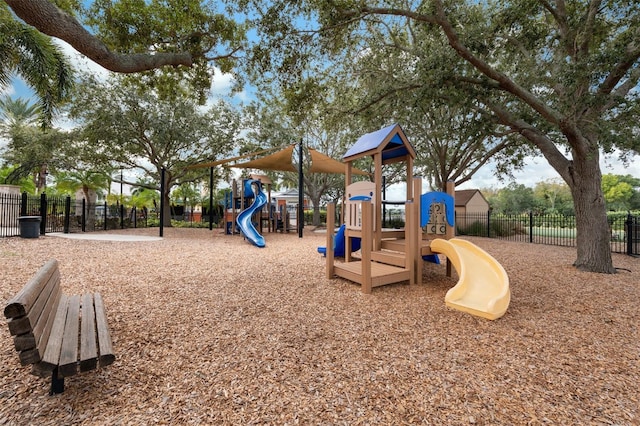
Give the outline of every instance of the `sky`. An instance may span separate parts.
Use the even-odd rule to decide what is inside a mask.
[[[460,185],[459,189],[501,188],[507,186],[511,181],[530,187],[534,187],[536,183],[550,179],[561,179],[559,175],[548,163],[545,158],[541,157],[528,157],[525,161],[525,165],[524,169],[513,173],[515,179],[509,179],[502,182],[495,178],[495,166],[490,163],[486,165],[475,175],[471,181]],[[640,156],[636,156],[632,158],[628,165],[625,166],[615,155],[609,156],[601,156],[601,174],[606,174],[625,175],[629,174],[640,179]]]
[[[557,172],[551,168],[543,157],[531,157],[525,160],[525,167],[520,171],[514,172],[514,178],[503,181],[498,180],[495,176],[495,166],[489,162],[468,182],[461,185],[458,189],[464,189],[503,188],[513,181],[533,188],[536,183],[550,179],[559,179]],[[251,99],[253,88],[249,87],[229,98],[230,90],[233,84],[233,76],[229,74],[223,74],[219,70],[215,70],[211,93],[208,103],[214,102],[220,98],[225,98],[234,103],[241,103]],[[89,60],[64,41],[54,39],[66,54],[76,69],[89,72],[105,80],[111,72]],[[626,166],[614,156],[608,157],[602,156],[601,160],[602,174],[609,174],[630,175],[640,178],[640,156],[634,156]],[[13,97],[33,98],[33,91],[18,79],[14,79],[10,87],[4,91]],[[397,186],[390,188],[388,198],[395,197],[399,199],[403,196],[404,190]],[[54,125],[63,129],[73,128],[73,123],[63,118],[56,121]],[[389,123],[380,123],[382,127]],[[115,192],[119,191],[119,186]]]

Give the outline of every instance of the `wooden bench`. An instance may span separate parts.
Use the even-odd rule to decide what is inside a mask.
[[[14,345],[22,365],[32,364],[32,374],[42,377],[51,377],[51,395],[64,392],[64,378],[76,374],[112,364],[115,360],[102,297],[98,293],[69,296],[62,293],[60,286],[60,276],[57,260],[53,259],[45,264],[7,304],[4,310],[8,323],[10,334],[14,336]]]

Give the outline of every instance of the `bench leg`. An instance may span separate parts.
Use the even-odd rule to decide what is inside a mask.
[[[53,370],[51,380],[51,389],[49,394],[52,395],[63,393],[64,389],[64,377],[60,378],[58,376],[58,369],[57,367]]]

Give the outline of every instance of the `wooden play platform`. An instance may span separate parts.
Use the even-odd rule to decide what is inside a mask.
[[[422,282],[423,261],[439,262],[438,253],[447,256],[447,275],[451,276],[451,263],[457,268],[459,280],[456,285],[448,291],[444,301],[448,307],[492,320],[500,318],[507,310],[510,300],[509,279],[504,269],[493,257],[468,241],[453,239],[455,233],[454,182],[447,182],[446,192],[428,192],[420,195],[423,183],[419,177],[411,177],[415,152],[398,124],[362,136],[345,155],[346,173],[345,198],[343,204],[343,233],[340,238],[344,238],[344,262],[338,262],[334,253],[335,207],[332,203],[328,206],[327,219],[326,278],[341,277],[360,284],[363,293],[371,293],[374,287],[406,281],[412,284]],[[406,166],[406,199],[404,203],[405,225],[403,230],[382,229],[382,169],[385,164],[403,162]],[[365,156],[371,156],[375,165],[374,181],[351,182],[352,162]],[[352,253],[353,243],[357,238],[360,243],[360,255],[357,259]]]
[[[450,239],[453,235],[453,221],[438,234],[444,214],[423,214],[422,209],[432,207],[422,206],[421,179],[412,177],[415,152],[398,124],[364,135],[356,143],[345,155],[344,159],[346,167],[345,179],[346,183],[344,207],[345,241],[344,262],[336,262],[333,245],[335,224],[335,205],[328,205],[327,224],[327,277],[331,278],[335,275],[361,284],[363,292],[370,293],[373,287],[405,281],[411,284],[421,281],[422,263],[425,257],[434,255],[430,248],[428,236],[422,231],[425,226],[427,230],[433,229],[433,236]],[[382,205],[384,201],[379,196],[382,192],[382,169],[384,164],[404,162],[406,166],[405,226],[403,230],[382,228]],[[352,163],[365,156],[371,156],[375,165],[373,182],[367,181],[352,182]],[[360,258],[355,258],[352,254],[352,241],[355,237],[361,240]],[[449,208],[452,213],[453,206],[453,183],[447,187],[451,200]],[[443,207],[436,207],[439,212],[444,211]]]
[[[430,245],[434,238],[453,238],[453,225],[445,226],[444,214],[422,215],[420,210],[427,209],[443,211],[441,204],[425,206],[422,201],[426,194],[407,201],[405,205],[405,229],[379,229],[380,240],[375,242],[373,229],[376,223],[374,213],[375,197],[366,195],[371,193],[373,182],[356,182],[347,188],[348,199],[344,202],[345,242],[344,262],[336,262],[332,245],[335,237],[330,230],[327,235],[327,277],[331,279],[334,275],[362,284],[362,292],[369,293],[373,287],[405,281],[411,284],[421,282],[423,262],[436,256]],[[328,206],[327,219],[327,230],[335,229],[335,207],[332,203]],[[355,237],[361,240],[360,257],[355,257],[352,253],[352,241]],[[414,193],[418,193],[421,185],[421,178],[413,178]],[[449,184],[448,189],[453,193],[453,185]]]

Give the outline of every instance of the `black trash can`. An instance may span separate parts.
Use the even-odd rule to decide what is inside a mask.
[[[41,216],[20,216],[18,218],[20,229],[20,236],[23,238],[39,238],[40,234],[40,226]]]

